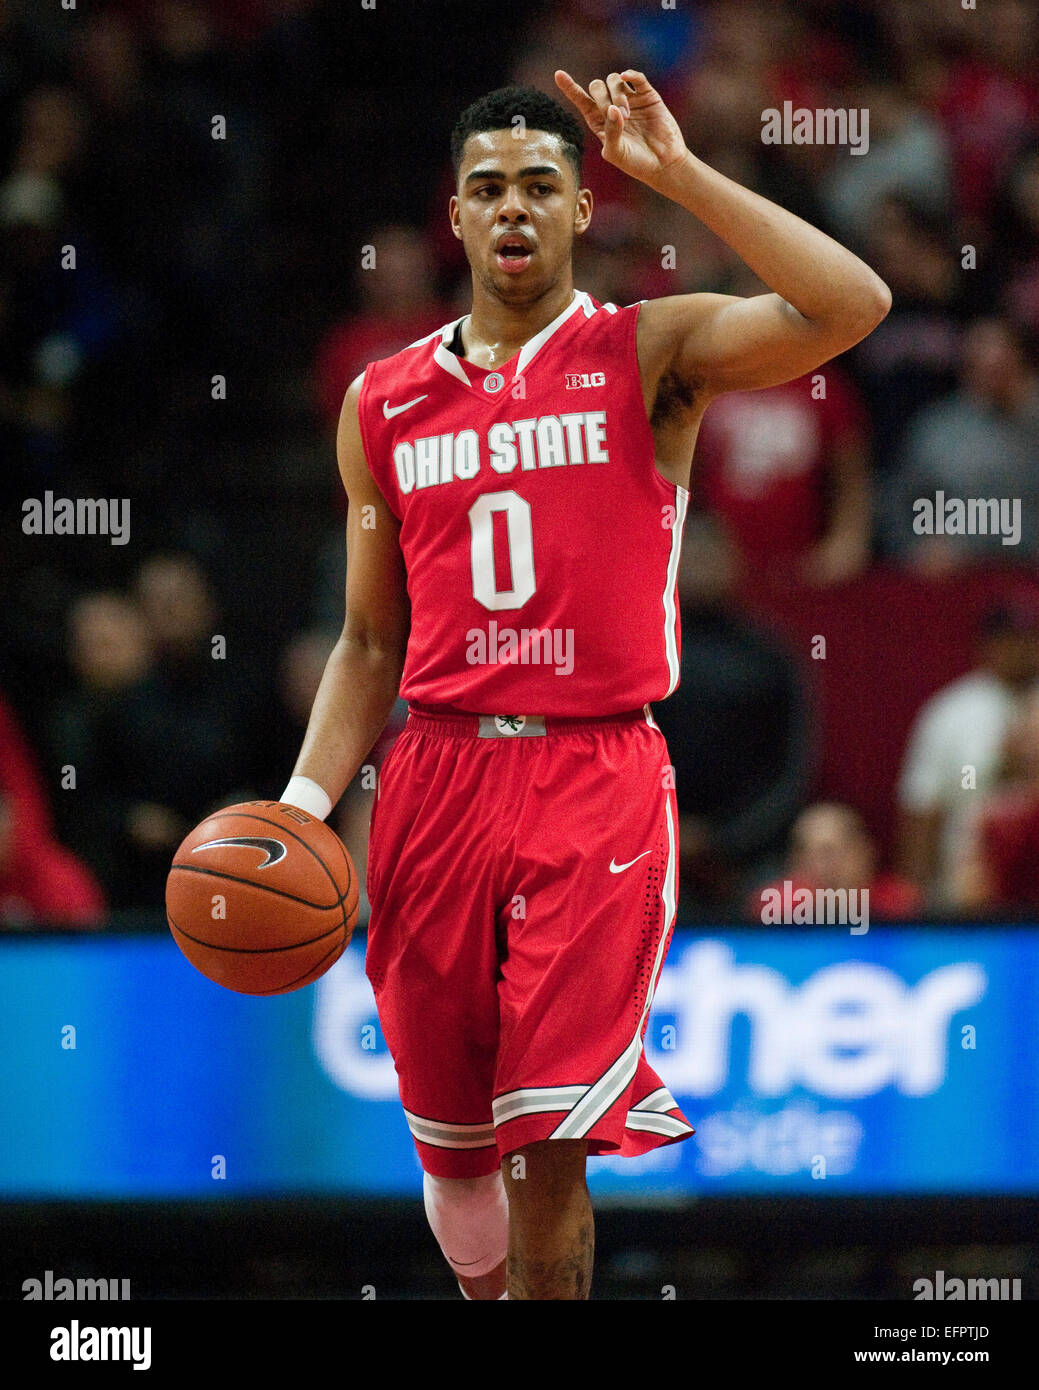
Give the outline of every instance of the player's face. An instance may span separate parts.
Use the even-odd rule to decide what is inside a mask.
[[[557,135],[529,130],[518,138],[512,129],[473,134],[466,143],[459,172],[458,193],[451,198],[450,215],[454,233],[462,241],[472,269],[488,293],[513,304],[538,299],[570,269],[573,238],[584,231],[591,219],[592,193],[580,188]]]

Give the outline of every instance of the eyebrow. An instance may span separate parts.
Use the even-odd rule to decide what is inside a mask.
[[[531,166],[519,170],[517,177],[524,178],[540,175],[546,175],[560,177],[562,173],[558,167],[549,165]],[[466,178],[465,183],[479,179],[506,181],[507,176],[503,171],[490,169],[478,169],[471,172]]]

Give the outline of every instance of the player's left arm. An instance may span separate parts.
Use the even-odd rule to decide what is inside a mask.
[[[591,82],[587,91],[561,70],[555,80],[600,141],[604,159],[686,208],[728,244],[773,292],[748,298],[699,292],[645,302],[640,313],[640,357],[658,379],[668,372],[689,386],[703,401],[725,391],[760,388],[789,381],[810,371],[856,344],[879,324],[890,309],[891,291],[868,265],[823,232],[703,163],[688,150],[679,125],[643,73],[629,69]]]

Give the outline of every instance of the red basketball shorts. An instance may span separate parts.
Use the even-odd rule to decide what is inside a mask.
[[[371,905],[366,962],[384,1036],[395,1063],[402,1103],[424,1170],[442,1177],[480,1176],[497,1170],[504,1155],[531,1142],[553,1138],[587,1140],[589,1153],[633,1155],[686,1138],[693,1130],[642,1052],[648,1015],[673,928],[677,894],[676,806],[665,739],[646,710],[606,719],[509,719],[421,710],[414,708],[381,770],[372,816],[367,885]]]

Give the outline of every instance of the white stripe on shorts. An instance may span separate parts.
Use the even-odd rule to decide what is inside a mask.
[[[494,1124],[456,1124],[434,1121],[414,1114],[404,1109],[404,1113],[413,1136],[427,1145],[450,1149],[471,1149],[494,1146],[496,1142]]]
[[[612,1065],[588,1090],[552,1134],[550,1138],[582,1138],[619,1097],[632,1081],[642,1052],[642,1026],[649,1012],[663,960],[670,927],[674,920],[676,908],[675,860],[676,856],[675,830],[670,801],[667,797],[665,806],[668,840],[668,859],[663,882],[660,892],[665,914],[656,956],[641,1016],[630,1043]]]
[[[569,1086],[530,1088],[522,1088],[506,1093],[494,1100],[492,1108],[495,1124],[501,1124],[524,1115],[568,1111],[590,1090],[586,1083]]]

